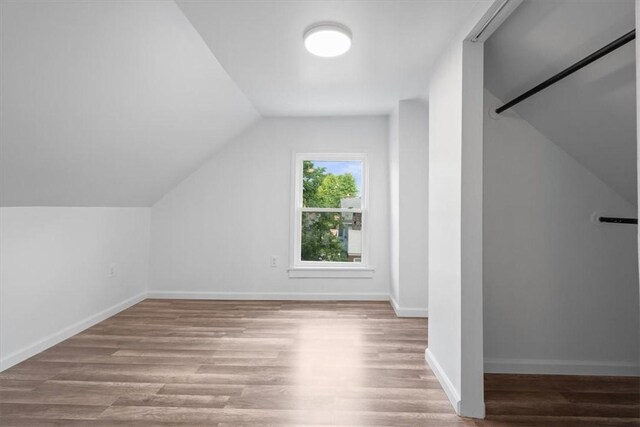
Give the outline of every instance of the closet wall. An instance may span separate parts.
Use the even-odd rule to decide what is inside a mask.
[[[486,372],[634,375],[639,373],[638,310],[638,268],[636,226],[594,223],[590,218],[593,211],[635,218],[637,209],[526,121],[511,112],[495,120],[486,115],[484,123],[484,347]],[[485,110],[502,103],[485,90]]]

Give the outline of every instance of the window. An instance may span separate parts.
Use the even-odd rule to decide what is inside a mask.
[[[366,156],[361,154],[296,154],[295,159],[295,172],[293,222],[292,269],[366,269],[368,256],[366,248],[367,236],[367,167]]]

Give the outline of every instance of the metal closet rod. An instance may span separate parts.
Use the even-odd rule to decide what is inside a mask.
[[[636,30],[634,29],[579,61],[524,93],[508,102],[494,111],[499,114],[517,104],[570,75],[593,62],[635,39],[636,37]]]
[[[638,219],[636,218],[630,218],[608,217],[600,217],[599,216],[598,221],[602,223],[607,223],[628,224],[638,224]]]

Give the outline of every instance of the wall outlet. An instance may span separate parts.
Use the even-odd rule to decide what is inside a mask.
[[[108,268],[108,272],[107,276],[110,278],[111,278],[115,277],[116,273],[116,264],[110,264]]]
[[[272,255],[270,259],[270,265],[273,269],[274,268],[278,266],[278,256],[274,255]]]

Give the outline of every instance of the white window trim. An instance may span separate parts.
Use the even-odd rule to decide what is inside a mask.
[[[316,267],[318,268],[310,267],[293,267],[288,270],[289,277],[292,278],[371,278],[373,277],[375,270],[371,268],[359,267]]]
[[[288,271],[290,278],[314,277],[325,278],[368,278],[373,277],[374,270],[369,265],[369,222],[368,215],[369,193],[369,164],[367,154],[357,153],[339,153],[333,152],[331,153],[293,153],[292,190],[292,208],[291,212],[292,238],[290,248],[290,267]],[[345,213],[362,212],[362,259],[360,263],[344,262],[301,261],[301,213],[306,211],[319,212],[336,212]],[[360,209],[324,208],[302,208],[302,164],[303,160],[328,161],[362,161],[362,185],[361,194],[362,204]]]

